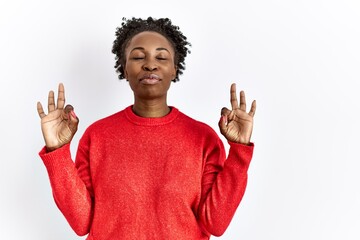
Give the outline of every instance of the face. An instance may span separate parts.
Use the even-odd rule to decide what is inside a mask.
[[[125,50],[126,61],[124,69],[125,77],[129,82],[130,86],[134,93],[136,99],[166,99],[166,95],[172,81],[176,75],[176,67],[174,61],[175,52],[169,41],[162,35],[155,32],[146,31],[133,36]]]

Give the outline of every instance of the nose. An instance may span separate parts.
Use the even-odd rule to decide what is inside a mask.
[[[145,62],[143,66],[143,70],[148,71],[154,71],[158,68],[157,67],[156,63],[152,60],[149,60]]]

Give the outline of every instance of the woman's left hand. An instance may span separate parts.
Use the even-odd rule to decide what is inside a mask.
[[[253,126],[253,119],[256,109],[256,102],[255,100],[252,102],[250,111],[247,114],[246,109],[246,102],[244,90],[240,92],[240,105],[238,102],[236,92],[236,86],[233,82],[230,89],[230,99],[232,110],[227,109],[226,107],[222,108],[221,113],[221,118],[219,124],[220,131],[228,141],[244,144],[249,144],[252,132]]]

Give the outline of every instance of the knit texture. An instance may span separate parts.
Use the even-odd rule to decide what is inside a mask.
[[[247,182],[247,172],[253,152],[253,143],[249,146],[229,142],[230,148],[227,160],[223,143],[212,128],[187,116],[173,106],[169,115],[159,118],[143,118],[135,115],[130,106],[120,112],[98,121],[87,128],[79,143],[75,164],[71,157],[69,144],[49,153],[44,148],[39,152],[48,172],[55,202],[77,235],[87,235],[87,240],[153,240],[202,240],[209,239],[211,235],[219,236],[226,230],[244,194]]]

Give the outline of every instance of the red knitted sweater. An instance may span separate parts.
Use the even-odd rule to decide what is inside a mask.
[[[134,114],[130,106],[115,114],[94,123],[86,130],[79,143],[75,164],[71,157],[69,144],[49,153],[43,148],[40,153],[48,172],[55,202],[77,235],[88,235],[87,240],[148,240],[152,239],[163,240],[202,240],[209,239],[210,235],[221,235],[227,228],[244,194],[247,181],[247,172],[254,147],[229,142],[230,148],[227,160],[223,144],[213,129],[207,125],[192,119],[173,107],[169,114],[161,118],[143,118]]]

